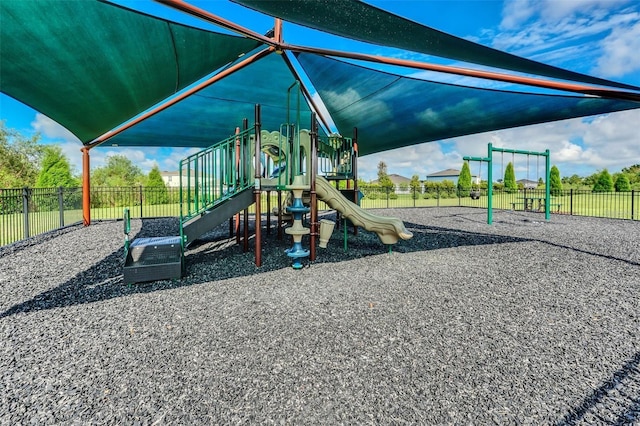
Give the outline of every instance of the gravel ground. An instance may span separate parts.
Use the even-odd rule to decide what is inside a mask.
[[[486,225],[486,210],[455,208],[379,210],[379,214],[401,217],[415,238],[397,243],[390,254],[374,235],[364,231],[349,236],[349,252],[344,252],[341,232],[336,230],[327,250],[319,249],[317,262],[296,271],[282,249],[292,245],[263,232],[263,267],[255,268],[253,255],[227,239],[228,225],[214,230],[186,254],[187,276],[181,280],[125,285],[122,280],[122,222],[97,223],[87,228],[75,227],[0,249],[0,424],[414,424],[639,424],[640,420],[640,222],[635,222],[554,215],[548,223],[537,213],[495,212],[493,226]],[[175,219],[132,220],[132,233],[140,237],[177,235]]]

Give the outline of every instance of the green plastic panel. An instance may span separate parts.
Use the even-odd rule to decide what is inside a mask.
[[[30,106],[61,124],[86,143],[117,126],[188,85],[236,59],[239,55],[255,48],[259,43],[244,38],[210,32],[166,21],[110,4],[96,1],[58,0],[0,0],[0,35],[2,54],[2,71],[0,75],[0,91]]]
[[[297,54],[297,58],[322,99],[341,133],[348,134],[354,126],[358,128],[358,146],[360,156],[396,148],[464,135],[623,110],[640,108],[640,102],[612,100],[593,97],[569,96],[502,91],[461,86],[411,78],[383,72],[312,54]]]
[[[291,22],[336,35],[384,46],[388,46],[461,61],[531,74],[579,82],[636,90],[640,90],[638,87],[594,77],[548,65],[494,49],[442,32],[380,9],[359,0],[297,0],[231,0],[237,3],[269,15]]]

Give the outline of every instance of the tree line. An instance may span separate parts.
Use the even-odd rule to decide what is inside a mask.
[[[558,167],[554,165],[550,170],[550,191],[552,195],[559,195],[563,189],[586,189],[595,192],[628,192],[632,190],[640,190],[640,164],[624,168],[619,172],[612,175],[606,168],[585,178],[574,175],[562,178]],[[478,183],[473,181],[468,162],[464,161],[457,182],[447,180],[436,182],[420,181],[419,176],[414,174],[408,183],[400,184],[397,189],[401,191],[408,191],[414,194],[423,192],[428,199],[429,194],[436,193],[440,196],[469,196],[472,191],[484,190],[488,189],[488,182],[484,180]],[[360,180],[358,186],[374,194],[377,189],[391,194],[395,193],[396,187],[387,173],[387,165],[382,160],[378,165],[378,179],[376,183],[368,183]],[[504,171],[504,175],[493,184],[493,189],[508,192],[513,192],[525,189],[525,184],[516,180],[514,165],[509,161]],[[545,184],[543,178],[539,177],[535,189],[545,189]]]
[[[77,187],[81,185],[81,175],[74,175],[68,159],[64,154],[59,146],[39,144],[40,135],[36,134],[29,138],[25,137],[17,131],[6,127],[3,120],[0,124],[0,188],[21,188],[25,187],[36,188],[69,187]],[[114,155],[107,157],[107,164],[91,171],[91,186],[121,187],[140,186],[155,188],[166,187],[156,164],[147,175],[127,157],[123,155]]]
[[[47,187],[76,187],[81,185],[81,176],[73,174],[68,158],[64,155],[60,147],[53,145],[40,145],[40,134],[27,138],[14,129],[7,128],[4,122],[0,120],[0,188]],[[586,177],[581,177],[575,174],[568,177],[561,177],[557,166],[552,166],[550,179],[551,191],[555,193],[565,189],[590,189],[596,192],[622,192],[640,189],[640,164],[635,164],[613,174],[604,169]],[[157,165],[146,175],[124,155],[113,155],[108,157],[106,165],[91,170],[91,186],[118,187],[142,186],[159,189],[166,188]],[[486,189],[488,184],[485,180],[479,184],[473,183],[468,163],[464,162],[457,182],[421,182],[418,175],[414,175],[404,189],[409,190],[413,193],[431,192],[465,194],[473,190]],[[395,186],[388,175],[386,163],[381,161],[378,165],[378,181],[376,185],[359,180],[359,186],[364,189],[375,189],[379,188],[394,194]],[[513,165],[510,161],[506,168],[501,182],[494,183],[494,189],[512,191],[520,189],[516,181]],[[538,187],[545,187],[541,177],[538,182]]]

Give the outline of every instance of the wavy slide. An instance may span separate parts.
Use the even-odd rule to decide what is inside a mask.
[[[404,224],[400,219],[396,218],[375,215],[363,209],[343,196],[338,189],[333,186],[324,177],[316,176],[316,192],[318,197],[333,209],[340,212],[342,216],[348,219],[355,225],[364,228],[365,230],[377,233],[382,243],[387,244],[395,244],[400,239],[406,240],[412,238],[413,234],[405,228]]]

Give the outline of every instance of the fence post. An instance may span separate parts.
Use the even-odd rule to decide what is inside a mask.
[[[386,193],[386,207],[388,210],[389,206],[390,190],[390,188],[389,187],[385,187]]]
[[[436,193],[437,207],[440,207],[440,186],[437,186],[436,189]]]
[[[413,189],[412,199],[413,197],[413,207],[416,207],[417,188],[415,186]]]
[[[23,225],[24,237],[25,239],[30,237],[29,220],[29,187],[24,187],[22,192],[23,200]]]
[[[631,219],[633,222],[634,218],[634,204],[635,194],[635,190],[632,190],[631,193]]]
[[[142,220],[143,216],[143,188],[141,184],[139,187],[139,192],[140,210],[140,217]]]
[[[58,198],[59,216],[60,228],[64,227],[64,206],[63,187],[61,186],[59,187],[58,188]]]
[[[570,209],[569,214],[572,215],[573,215],[573,188],[571,188],[570,191]]]

